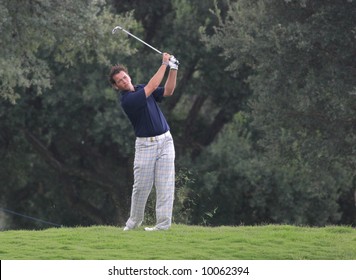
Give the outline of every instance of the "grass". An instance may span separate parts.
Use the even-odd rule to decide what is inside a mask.
[[[280,225],[225,227],[204,227],[180,225],[173,225],[169,231],[145,232],[143,228],[123,233],[122,228],[103,226],[68,228],[54,228],[38,231],[0,231],[0,259],[6,260],[107,260],[245,260],[356,260],[356,230],[350,227],[332,226],[320,228],[301,227]]]

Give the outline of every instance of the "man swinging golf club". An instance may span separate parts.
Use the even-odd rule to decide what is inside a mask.
[[[167,53],[162,53],[162,63],[155,74],[152,77],[147,84],[143,84],[133,85],[127,69],[121,65],[112,66],[109,77],[110,81],[114,89],[121,91],[120,101],[123,109],[132,124],[136,135],[134,167],[134,181],[131,202],[131,207],[130,216],[124,228],[124,232],[140,226],[143,220],[145,207],[148,198],[154,183],[156,190],[156,226],[144,228],[147,231],[166,230],[170,228],[171,224],[174,195],[175,181],[175,168],[174,164],[175,156],[175,152],[173,140],[170,132],[170,128],[163,114],[158,105],[164,97],[173,95],[176,84],[178,65],[178,61],[171,55]],[[165,74],[167,67],[171,67],[166,81],[164,87],[160,86]]]

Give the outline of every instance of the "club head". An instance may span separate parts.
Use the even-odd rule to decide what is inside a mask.
[[[116,26],[112,31],[112,34],[114,34],[118,31],[116,30],[120,30],[124,29],[120,26]]]

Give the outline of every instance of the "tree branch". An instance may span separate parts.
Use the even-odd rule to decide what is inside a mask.
[[[190,63],[188,67],[183,73],[183,75],[179,82],[174,95],[170,97],[168,102],[167,103],[168,111],[172,111],[175,107],[179,101],[185,89],[192,77],[196,69],[196,66],[199,60],[199,59],[196,58]]]
[[[193,125],[194,125],[196,119],[199,114],[199,112],[203,105],[206,99],[207,98],[203,95],[199,95],[195,100],[193,106],[192,106],[186,119],[185,125],[184,138],[185,139],[189,138],[191,134]]]
[[[51,153],[32,133],[25,129],[23,131],[28,141],[32,146],[45,161],[53,168],[60,173],[70,176],[76,177],[85,181],[99,185],[105,188],[108,192],[115,188],[112,184],[105,182],[101,179],[98,179],[90,173],[83,170],[70,168],[65,167],[61,162],[54,157]]]
[[[112,194],[116,188],[114,185],[103,181],[103,180],[95,177],[88,172],[83,170],[66,168],[66,166],[54,157],[51,153],[32,133],[25,129],[23,129],[23,132],[27,141],[31,144],[34,149],[47,163],[50,166],[58,172],[64,176],[60,177],[65,181],[64,188],[64,192],[68,201],[70,205],[78,210],[83,214],[88,216],[94,221],[100,224],[108,223],[108,219],[104,216],[99,209],[88,202],[81,198],[77,195],[75,187],[70,179],[72,177],[80,179],[87,182],[99,185],[107,191]],[[116,220],[122,221],[122,216],[116,218]],[[116,206],[118,211],[120,212],[122,207]]]

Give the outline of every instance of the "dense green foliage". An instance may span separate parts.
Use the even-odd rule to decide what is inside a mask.
[[[214,186],[210,175],[206,178],[204,186],[212,184],[211,194],[217,206],[219,200],[229,201],[220,214],[236,213],[225,219],[232,223],[260,220],[271,222],[288,222],[319,225],[338,222],[354,222],[355,204],[353,193],[355,189],[355,126],[356,122],[355,67],[354,53],[355,49],[355,2],[349,1],[241,1],[231,4],[226,20],[222,20],[214,35],[205,39],[210,45],[221,48],[225,57],[230,61],[229,71],[238,72],[249,66],[251,71],[247,81],[254,95],[250,100],[249,125],[248,132],[241,124],[230,124],[225,133],[208,154],[221,157],[230,164],[223,175],[219,170],[220,164],[212,161],[205,170],[219,173],[220,177],[213,175],[213,179],[219,178]],[[340,209],[340,204],[350,207],[353,218],[344,216]],[[235,149],[237,154],[245,153],[237,159],[223,151]],[[242,183],[232,192],[233,184],[238,181]],[[246,137],[249,131],[258,135]],[[239,202],[232,207],[231,199]],[[232,148],[236,143],[242,143],[240,147]],[[223,188],[223,180],[228,188]]]
[[[141,228],[127,233],[116,227],[100,226],[70,228],[50,229],[38,231],[26,231],[22,230],[2,232],[0,236],[0,259],[5,260],[114,260],[356,260],[355,230],[350,227],[332,226],[321,228],[300,227],[279,225],[229,227],[204,227],[180,225],[174,225],[170,230],[157,232],[146,232]],[[156,249],[159,243],[159,250]]]
[[[356,125],[355,62],[355,1],[256,0],[216,1],[173,0],[169,1],[118,0],[42,1],[18,1],[2,0],[0,4],[0,170],[0,206],[67,226],[100,224],[123,225],[128,216],[131,191],[134,135],[130,124],[118,105],[116,93],[108,86],[107,77],[110,66],[118,62],[126,64],[135,82],[142,83],[148,80],[160,65],[160,57],[150,49],[124,34],[110,34],[114,26],[121,25],[160,50],[173,53],[181,62],[176,93],[161,105],[170,124],[175,141],[177,157],[177,185],[174,218],[176,223],[223,225],[277,223],[319,225],[334,224],[356,224],[355,129]],[[0,228],[35,228],[45,226],[19,217],[0,214]],[[149,201],[147,221],[153,222],[153,202]]]

